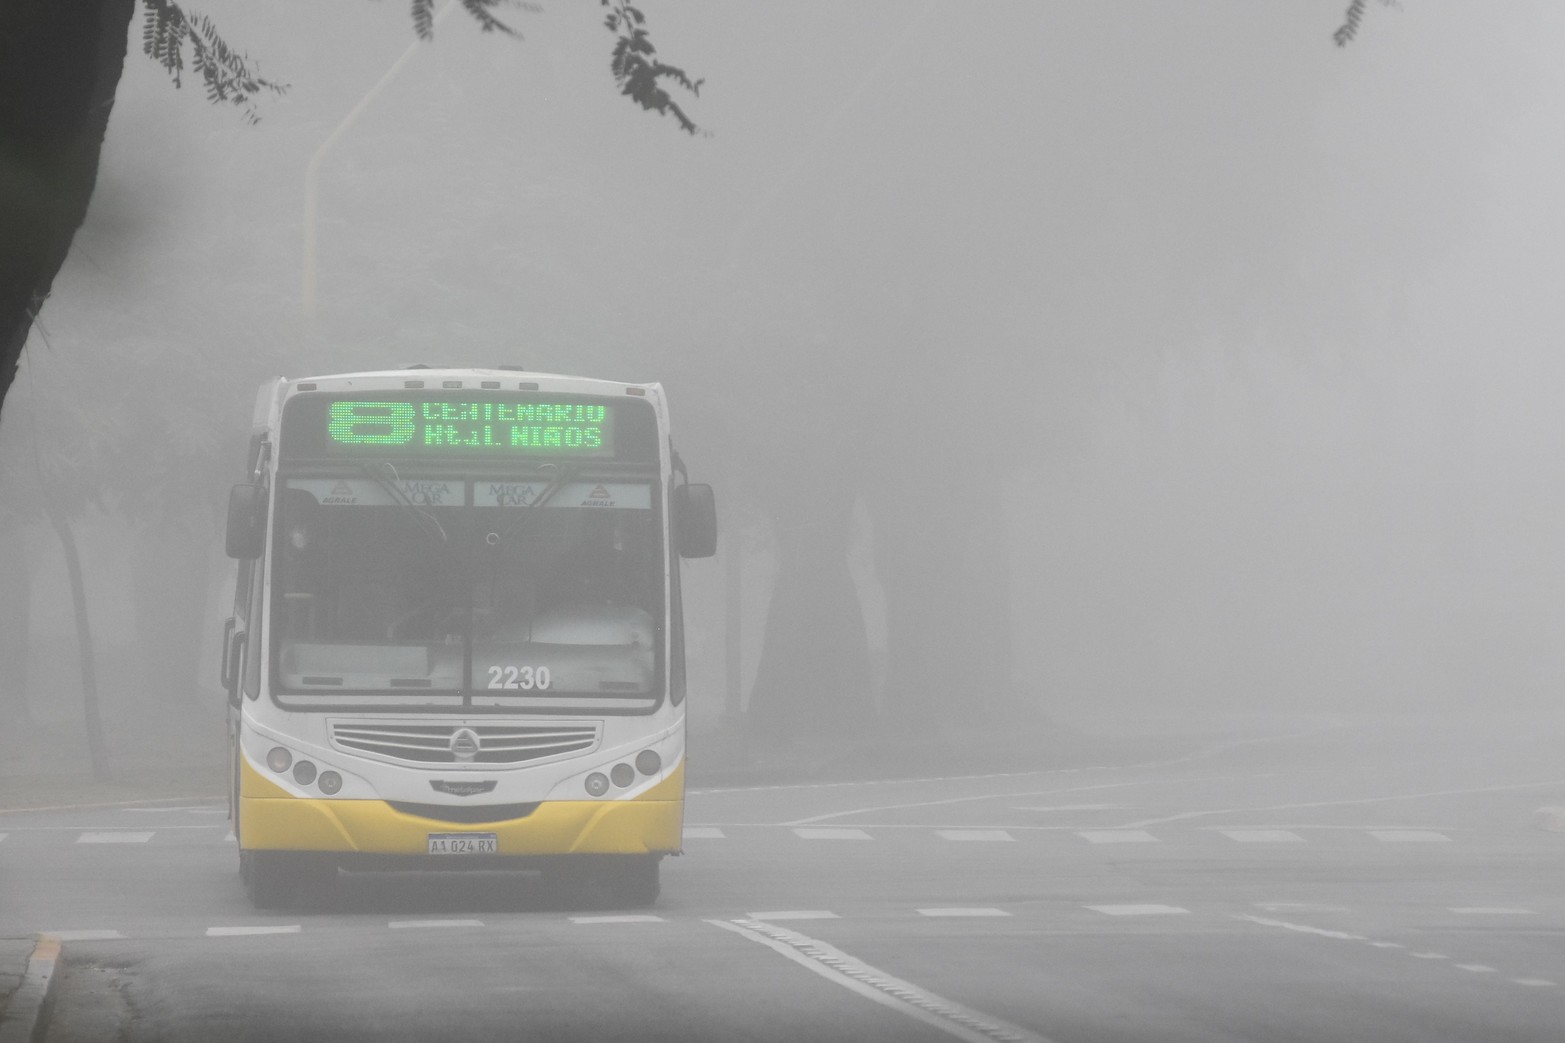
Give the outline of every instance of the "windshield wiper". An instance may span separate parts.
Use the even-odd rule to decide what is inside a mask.
[[[378,484],[396,504],[411,514],[421,531],[442,543],[449,542],[447,534],[438,520],[427,510],[415,503],[400,486],[400,479],[393,465],[388,461],[363,463],[364,473]]]

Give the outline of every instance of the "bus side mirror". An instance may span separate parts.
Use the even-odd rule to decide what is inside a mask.
[[[674,532],[680,556],[686,558],[704,558],[716,553],[717,529],[714,494],[711,485],[687,483],[674,487],[672,507]]]
[[[260,557],[264,544],[266,517],[266,502],[265,487],[255,484],[239,484],[232,487],[229,499],[225,548],[229,557],[248,561]]]

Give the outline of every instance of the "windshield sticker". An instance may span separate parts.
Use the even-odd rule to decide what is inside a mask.
[[[551,488],[547,483],[476,482],[474,494],[474,506],[529,507],[542,503],[545,508],[587,508],[650,509],[652,505],[651,485],[643,483],[604,483],[584,482],[563,484],[542,500]]]
[[[379,481],[365,478],[345,479],[288,479],[287,488],[308,491],[322,506],[386,506],[409,505],[422,507],[464,506],[466,502],[466,486],[461,481],[407,479]]]

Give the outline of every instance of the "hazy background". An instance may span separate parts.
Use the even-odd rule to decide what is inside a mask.
[[[309,157],[414,40],[405,4],[202,0],[225,37],[292,90],[261,101],[258,127],[171,85],[132,39],[91,214],[32,341],[0,426],[1,732],[73,736],[81,690],[59,544],[38,512],[40,476],[75,506],[109,718],[220,715],[215,659],[229,575],[217,514],[239,472],[255,386],[263,379],[403,364],[512,365],[666,384],[692,477],[717,484],[725,529],[720,558],[692,564],[692,716],[698,732],[748,706],[763,668],[796,685],[802,659],[827,688],[863,687],[884,715],[899,713],[898,632],[954,671],[934,689],[951,699],[967,669],[1061,722],[1107,714],[1554,709],[1565,673],[1560,414],[1565,212],[1565,8],[1551,2],[1373,4],[1354,44],[1331,44],[1346,2],[935,2],[643,3],[661,56],[706,80],[700,99],[678,99],[711,136],[692,138],[615,96],[598,5],[576,0],[509,15],[526,41],[483,35],[456,11],[322,161],[317,317],[301,309],[304,177]],[[780,631],[773,598],[792,575],[849,596],[856,634]]]

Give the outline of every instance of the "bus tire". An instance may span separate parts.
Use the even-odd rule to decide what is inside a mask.
[[[302,853],[267,851],[244,851],[240,852],[241,876],[251,902],[257,909],[272,910],[316,904],[324,895],[338,874],[335,864]]]

